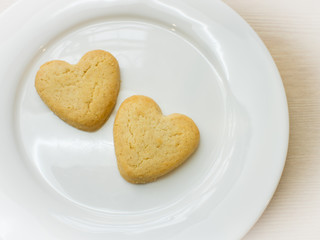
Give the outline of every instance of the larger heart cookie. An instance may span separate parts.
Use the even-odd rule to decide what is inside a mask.
[[[79,129],[87,131],[93,131],[101,127],[107,119],[115,105],[119,90],[120,84],[120,74],[117,60],[108,52],[101,50],[95,50],[85,54],[76,65],[72,65],[63,61],[56,60],[48,62],[42,65],[36,75],[35,84],[36,89],[41,98],[56,115],[69,124]]]
[[[184,162],[196,149],[198,145],[200,136],[198,128],[190,118],[181,114],[173,114],[166,116],[163,115],[159,107],[151,98],[143,96],[132,96],[124,101],[121,105],[117,113],[113,130],[115,151],[119,170],[124,179],[133,183],[146,183],[151,182],[173,170]]]

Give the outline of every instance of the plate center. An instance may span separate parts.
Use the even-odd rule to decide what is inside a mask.
[[[145,22],[124,20],[100,20],[89,24],[75,27],[60,35],[44,46],[39,54],[35,56],[23,77],[21,86],[18,93],[17,113],[22,150],[27,154],[26,160],[47,183],[59,193],[73,202],[87,207],[110,212],[135,212],[166,207],[188,196],[210,172],[218,152],[218,146],[222,140],[225,127],[225,112],[222,89],[214,69],[201,52],[186,39],[177,33],[175,29]],[[134,94],[141,94],[151,97],[159,104],[164,114],[179,113],[185,114],[192,118],[198,126],[201,136],[199,148],[189,160],[175,171],[153,183],[142,185],[134,185],[124,181],[118,172],[114,150],[112,131],[115,114],[123,100]],[[56,59],[64,60],[75,64],[87,50],[102,49],[110,52],[118,59],[121,71],[121,81],[120,94],[115,109],[106,124],[99,130],[93,133],[89,133],[78,130],[66,124],[51,112],[41,100],[34,89],[34,79],[37,71],[44,62]]]

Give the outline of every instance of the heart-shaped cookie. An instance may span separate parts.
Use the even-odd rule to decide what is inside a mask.
[[[35,80],[35,86],[37,91],[41,98],[46,104],[56,115],[69,124],[79,129],[87,131],[94,131],[101,127],[107,119],[115,105],[119,90],[120,84],[120,74],[118,62],[110,53],[102,50],[96,50],[86,53],[77,64],[73,65],[63,61],[57,60],[48,62],[42,65],[37,73]]]
[[[184,162],[196,149],[198,145],[200,137],[199,130],[193,121],[187,116],[180,114],[173,114],[166,116],[163,115],[159,107],[151,98],[143,96],[132,96],[125,100],[121,105],[117,113],[113,130],[115,151],[119,170],[124,179],[132,183],[146,183],[151,182],[173,170]]]

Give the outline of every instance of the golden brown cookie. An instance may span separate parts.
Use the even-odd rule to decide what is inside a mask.
[[[37,91],[41,98],[56,115],[69,124],[79,129],[87,131],[94,131],[101,127],[106,121],[115,105],[120,87],[120,74],[118,62],[110,53],[102,50],[96,50],[86,53],[77,64],[72,65],[64,61],[56,60],[48,62],[42,65],[37,73],[35,80],[35,86]]]
[[[200,137],[199,130],[193,121],[187,116],[180,114],[173,114],[166,116],[163,115],[158,105],[151,98],[144,96],[132,96],[125,100],[121,105],[118,111],[115,119],[113,132],[114,136],[114,143],[118,166],[121,175],[128,181],[132,183],[146,183],[151,182],[173,170],[184,162],[196,149],[198,145]]]

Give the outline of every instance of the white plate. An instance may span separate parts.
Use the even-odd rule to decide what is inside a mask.
[[[84,0],[80,1],[22,0],[0,15],[0,84],[0,104],[2,116],[0,120],[0,235],[3,240],[30,239],[198,239],[239,239],[248,231],[262,213],[271,198],[280,178],[285,160],[288,141],[288,115],[286,99],[281,79],[273,61],[265,47],[250,27],[221,1],[197,0],[178,1],[162,0]],[[190,116],[198,125],[201,135],[201,143],[196,153],[179,169],[153,183],[142,185],[133,185],[123,180],[118,172],[113,148],[112,127],[116,111],[123,100],[134,94],[143,94],[154,98],[165,114],[179,112]],[[104,49],[111,52],[120,62],[122,83],[118,102],[111,117],[99,131],[92,133],[80,131],[67,125],[52,113],[39,98],[34,87],[34,77],[40,65],[49,60],[62,59],[75,64],[85,52],[94,49]]]

